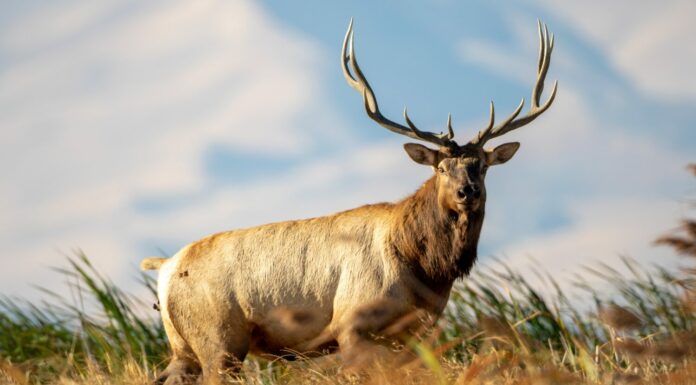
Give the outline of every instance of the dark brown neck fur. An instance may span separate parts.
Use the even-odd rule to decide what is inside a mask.
[[[435,176],[423,184],[419,190],[395,205],[391,236],[392,246],[397,257],[407,263],[422,282],[429,287],[449,286],[458,278],[468,274],[477,258],[477,246],[484,216],[484,209],[482,204],[478,211],[460,215],[459,218],[441,210],[437,202],[437,191],[435,185]]]

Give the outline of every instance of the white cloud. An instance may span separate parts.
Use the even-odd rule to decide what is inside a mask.
[[[87,4],[68,6],[56,3],[42,5],[42,11],[33,13],[22,18],[22,23],[13,23],[5,28],[4,32],[0,37],[0,48],[16,53],[29,52],[46,46],[84,31],[88,28],[92,27],[115,9],[115,4],[103,1],[92,1]]]
[[[5,26],[0,48],[9,55],[0,73],[0,103],[3,107],[0,175],[3,215],[0,221],[2,258],[14,261],[17,273],[43,264],[60,265],[58,250],[67,252],[79,246],[97,259],[97,265],[114,272],[113,263],[136,259],[138,242],[155,232],[156,224],[140,235],[128,231],[136,217],[133,201],[144,194],[178,194],[205,191],[206,182],[201,163],[205,150],[214,144],[261,154],[297,154],[318,144],[340,131],[340,124],[333,124],[318,135],[307,135],[298,119],[309,114],[320,120],[332,121],[331,112],[321,102],[317,73],[322,67],[318,46],[297,33],[279,26],[254,3],[242,1],[227,3],[181,1],[163,7],[143,4],[128,10],[97,4],[84,11],[82,6],[65,4],[40,9]],[[3,292],[16,292],[16,283],[32,281],[31,277],[5,271],[0,288]]]
[[[432,173],[430,168],[417,165],[408,158],[397,142],[389,141],[383,143],[367,144],[357,148],[352,148],[327,158],[292,169],[282,175],[241,185],[233,185],[217,190],[211,195],[161,216],[139,216],[135,224],[139,233],[155,228],[164,237],[193,240],[211,232],[291,219],[325,215],[379,200],[394,201],[417,189]]]
[[[657,2],[637,2],[629,0],[613,1],[609,2],[597,0],[570,3],[539,0],[549,11],[558,16],[581,34],[588,37],[603,52],[613,65],[630,79],[645,93],[675,101],[687,99],[693,102],[696,98],[696,79],[693,75],[693,70],[696,66],[696,48],[691,39],[696,33],[696,26],[693,22],[693,17],[696,13],[696,3],[689,0],[677,0]]]
[[[502,261],[514,270],[523,272],[533,285],[547,289],[533,274],[529,274],[532,267],[550,273],[565,292],[574,292],[573,282],[577,275],[582,275],[586,281],[599,288],[608,284],[597,277],[586,273],[582,268],[589,267],[597,268],[600,262],[606,264],[625,274],[630,273],[621,261],[621,257],[629,257],[638,261],[641,266],[657,265],[671,269],[678,265],[681,260],[670,250],[653,246],[653,242],[660,234],[657,229],[662,229],[663,233],[673,228],[677,219],[682,213],[678,203],[668,200],[637,198],[609,198],[580,202],[569,206],[571,225],[558,231],[538,235],[504,247],[498,252]]]
[[[464,38],[458,43],[457,52],[462,61],[481,66],[495,73],[519,82],[529,82],[532,78],[532,72],[527,73],[527,69],[533,65],[535,57],[529,56],[529,66],[520,66],[521,59],[525,56],[521,49],[512,48],[508,46],[504,47],[494,41],[472,38]]]

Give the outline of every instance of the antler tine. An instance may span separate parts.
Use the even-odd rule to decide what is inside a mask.
[[[345,35],[342,47],[341,60],[342,68],[344,76],[349,85],[356,90],[360,91],[360,86],[358,82],[352,75],[349,71],[347,65],[350,59],[349,60],[350,55],[348,55],[348,45],[349,39],[352,43],[352,30],[353,20],[351,17],[348,28]]]
[[[406,122],[411,131],[420,139],[427,141],[428,141],[428,136],[426,136],[430,133],[419,130],[415,125],[410,119],[407,112],[407,108],[405,106],[404,110],[403,115]],[[434,136],[438,137],[440,136],[436,135]]]
[[[454,134],[451,124],[451,115],[448,119],[448,132],[439,134],[419,130],[413,123],[408,116],[406,108],[404,111],[404,117],[408,126],[407,127],[395,122],[383,116],[379,109],[377,101],[373,91],[357,62],[354,48],[353,27],[353,20],[351,19],[343,42],[341,62],[344,76],[349,85],[363,95],[364,103],[367,115],[383,127],[393,132],[415,139],[423,140],[441,146],[446,146],[451,145]],[[350,70],[348,66],[350,63]]]
[[[523,98],[518,106],[509,117],[505,119],[502,123],[497,126],[492,130],[492,134],[496,136],[499,135],[503,135],[500,131],[504,128],[509,126],[510,124],[520,113],[521,112],[525,102],[524,98]]]
[[[543,63],[543,59],[545,55],[545,39],[541,21],[537,18],[538,25],[539,47],[538,67],[537,70],[538,72],[541,71]],[[352,19],[351,22],[352,24]]]
[[[448,117],[447,124],[448,132],[446,138],[449,140],[453,139],[454,135],[453,127],[452,126],[451,113],[448,113]]]
[[[548,99],[543,105],[539,105],[550,63],[554,44],[554,38],[553,34],[549,34],[547,26],[538,20],[539,48],[539,55],[537,69],[537,78],[532,91],[531,103],[529,112],[521,118],[517,119],[524,105],[524,98],[520,103],[513,113],[497,126],[493,127],[494,117],[493,103],[491,101],[491,115],[489,124],[485,129],[481,130],[475,138],[470,143],[482,146],[489,140],[523,126],[531,122],[548,109],[554,100],[556,95],[558,82],[555,81],[550,95]]]
[[[545,78],[550,64],[551,55],[553,47],[553,34],[549,40],[549,35],[547,25],[543,23],[543,30],[540,20],[539,22],[539,35],[543,36],[540,42],[540,51],[538,75],[535,88],[533,89],[532,102],[534,107],[538,107],[540,97],[543,91]]]
[[[495,119],[495,113],[494,102],[492,101],[491,100],[490,104],[489,123],[487,127],[479,132],[477,135],[478,136],[471,141],[475,143],[479,141],[483,138],[488,136],[494,125]]]
[[[352,25],[353,21],[352,18],[344,40],[343,57],[342,61],[344,76],[351,87],[362,93],[366,103],[369,107],[370,111],[374,111],[379,114],[379,111],[376,98],[369,84],[357,62],[355,54]],[[356,76],[352,75],[346,65],[349,62]],[[349,51],[346,52],[346,48],[347,42]],[[348,53],[347,58],[346,53]]]

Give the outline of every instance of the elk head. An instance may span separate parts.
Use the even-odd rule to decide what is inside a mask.
[[[342,66],[344,75],[350,86],[362,94],[367,115],[383,127],[395,133],[436,145],[437,150],[415,143],[404,144],[405,151],[415,162],[433,167],[435,173],[438,203],[443,211],[457,216],[482,209],[485,203],[486,195],[484,180],[488,167],[508,162],[521,145],[517,142],[506,143],[491,149],[483,147],[487,141],[530,123],[549,108],[555,97],[557,89],[556,81],[548,100],[540,106],[540,100],[550,62],[554,41],[553,34],[549,35],[547,27],[538,22],[540,48],[536,82],[532,92],[531,108],[524,116],[518,117],[524,107],[524,98],[513,113],[500,123],[495,125],[494,105],[491,100],[489,123],[472,140],[461,146],[453,140],[454,134],[449,114],[447,124],[447,133],[438,134],[419,130],[409,117],[406,108],[403,113],[406,126],[395,122],[383,116],[379,109],[375,95],[356,60],[353,39],[352,19],[343,41],[342,58]]]

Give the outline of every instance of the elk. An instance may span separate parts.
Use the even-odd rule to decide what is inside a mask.
[[[405,151],[414,162],[434,168],[434,174],[414,193],[398,202],[367,205],[323,217],[274,223],[215,234],[187,245],[171,258],[147,258],[140,264],[144,270],[159,270],[158,292],[162,321],[172,349],[172,359],[159,378],[159,383],[176,383],[188,376],[202,375],[203,384],[222,382],[221,373],[238,366],[249,352],[275,355],[334,346],[341,350],[350,344],[355,331],[354,317],[368,304],[386,300],[394,317],[416,309],[436,317],[442,313],[455,280],[468,275],[477,258],[477,246],[485,214],[486,191],[484,181],[488,167],[508,162],[519,148],[518,142],[502,144],[492,149],[483,148],[487,142],[530,123],[549,108],[556,94],[557,82],[544,105],[540,103],[554,42],[545,25],[538,25],[540,47],[536,78],[529,111],[521,117],[524,99],[510,115],[496,126],[493,101],[487,126],[463,146],[455,143],[450,114],[447,123],[447,132],[438,134],[417,129],[404,109],[405,126],[390,120],[380,112],[376,97],[356,59],[351,21],[343,42],[341,60],[343,73],[349,85],[361,94],[367,115],[381,126],[395,133],[436,146],[431,148],[415,143],[404,144]],[[290,332],[274,318],[283,308],[312,315],[303,319],[302,327]],[[319,339],[322,345],[307,343]]]

